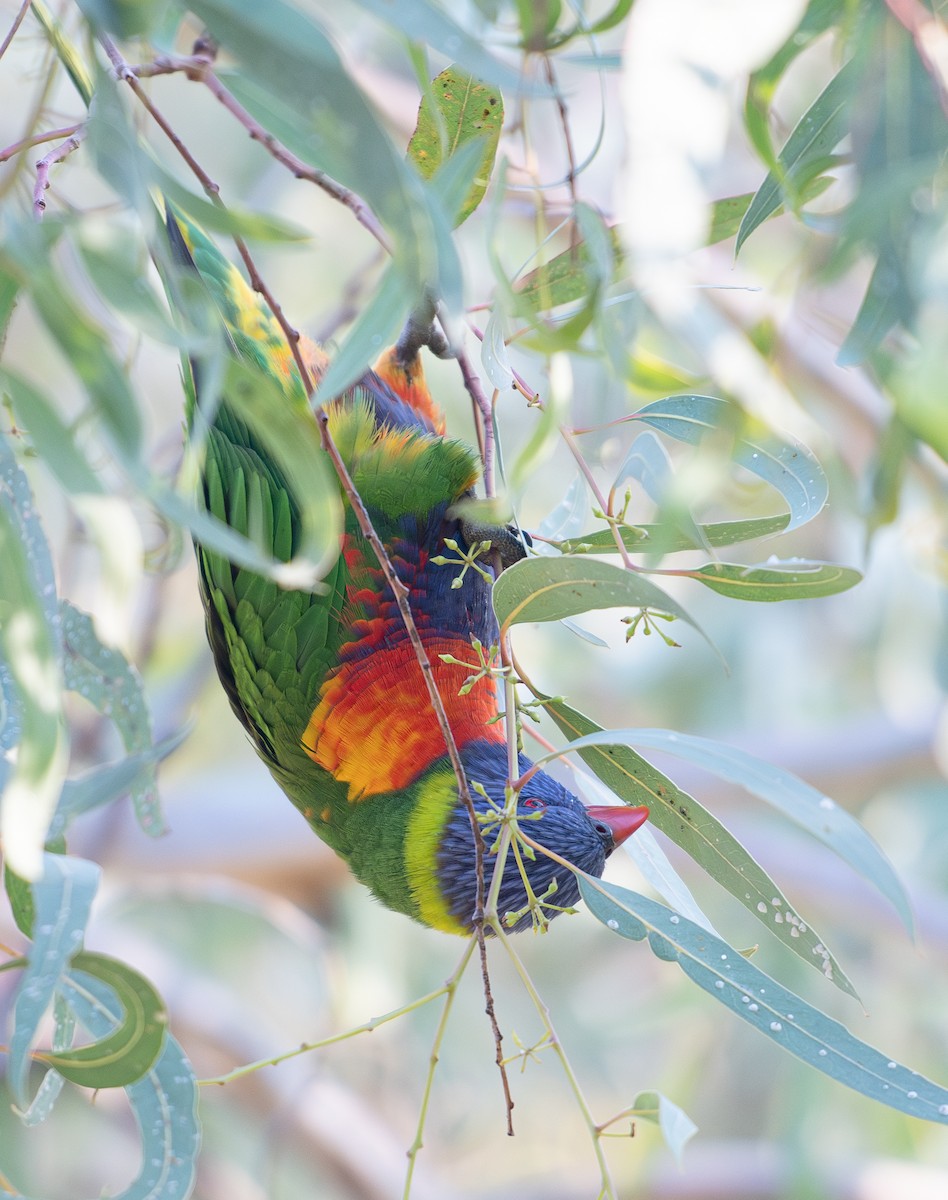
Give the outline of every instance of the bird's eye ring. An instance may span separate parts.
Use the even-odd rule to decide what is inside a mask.
[[[546,806],[544,802],[534,797],[523,799],[522,803],[523,807],[532,810],[544,810]]]

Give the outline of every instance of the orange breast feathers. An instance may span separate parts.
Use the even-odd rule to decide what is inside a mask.
[[[406,638],[392,646],[376,649],[366,656],[342,663],[323,685],[318,703],[301,741],[307,755],[337,779],[349,785],[349,801],[407,787],[447,750],[412,644]],[[422,637],[451,729],[459,748],[476,739],[504,742],[503,723],[487,724],[498,713],[494,682],[481,677],[467,695],[457,695],[470,671],[463,667],[443,663],[438,656],[447,653],[463,661],[471,660],[470,642],[448,636]]]

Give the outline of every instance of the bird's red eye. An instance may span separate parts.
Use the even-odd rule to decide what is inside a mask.
[[[522,803],[523,807],[532,810],[541,810],[545,809],[545,804],[540,800],[532,797],[523,800]]]

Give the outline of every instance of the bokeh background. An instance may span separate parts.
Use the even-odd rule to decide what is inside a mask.
[[[890,1056],[948,1083],[948,710],[945,706],[945,463],[922,444],[907,461],[892,520],[882,523],[872,496],[891,408],[872,369],[838,367],[834,356],[860,304],[869,268],[858,256],[840,265],[821,222],[782,216],[757,230],[735,262],[733,240],[650,259],[641,246],[664,204],[668,165],[641,134],[651,117],[628,72],[683,44],[701,5],[639,3],[630,20],[598,39],[609,69],[569,55],[556,63],[574,145],[580,196],[609,217],[636,216],[632,249],[657,290],[634,321],[641,343],[667,355],[714,393],[743,398],[814,449],[830,478],[831,503],[815,522],[774,544],[779,553],[843,562],[866,572],[858,588],[827,600],[760,605],[731,602],[686,581],[671,587],[725,655],[727,669],[691,629],[675,630],[681,649],[638,635],[629,644],[615,611],[582,619],[609,647],[596,649],[557,625],[518,631],[515,646],[534,679],[607,726],[661,726],[722,739],[796,772],[860,818],[894,861],[911,894],[919,925],[913,942],[882,898],[821,847],[740,791],[670,761],[661,765],[728,825],[823,931],[859,989],[866,1011],[767,941],[754,960]],[[312,835],[257,761],[212,673],[189,544],[117,481],[116,540],[102,552],[43,463],[26,461],[54,552],[61,592],[94,615],[100,635],[124,649],[143,674],[158,738],[188,724],[188,738],[160,769],[168,835],[150,840],[122,804],[82,819],[69,846],[106,870],[87,945],[127,960],[155,983],[167,1002],[172,1026],[202,1078],[359,1025],[436,989],[455,968],[462,945],[381,909]],[[621,1197],[717,1200],[939,1200],[948,1194],[948,1132],[868,1102],[801,1065],[734,1019],[674,969],[580,914],[517,943],[599,1121],[653,1087],[675,1100],[700,1127],[678,1165],[653,1125],[618,1125],[606,1148]],[[440,1006],[434,1004],[359,1036],[201,1094],[204,1145],[196,1194],[204,1200],[384,1200],[401,1194]],[[510,1063],[516,1136],[509,1139],[479,977],[465,976],[441,1051],[413,1189],[415,1200],[586,1200],[599,1188],[593,1148],[562,1073],[549,1050]],[[295,221],[306,241],[254,248],[267,281],[297,325],[322,338],[341,338],[381,272],[379,251],[344,208],[284,172],[202,89],[178,75],[150,82],[149,93],[229,200]],[[765,174],[740,122],[744,83],[794,9],[777,4],[754,42],[748,4],[714,4],[723,34],[704,49],[721,66],[707,120],[658,73],[646,95],[670,154],[678,127],[683,160],[695,135],[707,139],[690,181],[694,204],[755,189]],[[138,1137],[120,1096],[67,1091],[49,1123],[26,1130],[0,1105],[2,1160],[33,1196],[65,1200],[117,1190],[135,1174]],[[509,188],[492,238],[511,275],[569,210],[568,161],[555,104],[508,99]],[[357,4],[305,5],[331,33],[349,71],[383,113],[394,141],[407,143],[419,97],[404,40]],[[149,462],[171,474],[181,454],[182,401],[176,353],[141,336],[87,287],[82,295],[127,362],[146,416]],[[39,104],[51,126],[76,119],[77,99],[60,73],[46,93],[48,45],[29,17],[0,63],[0,142],[22,138]],[[48,205],[84,212],[88,238],[105,240],[131,220],[80,151],[53,172]],[[68,415],[84,411],[74,379],[22,304],[6,337],[4,360],[43,383]],[[594,352],[571,355],[570,422],[598,427],[641,402]],[[841,42],[837,32],[816,40],[782,80],[775,104],[785,134],[838,64]],[[493,994],[509,1055],[536,1044],[542,1027],[508,959],[491,954]],[[552,444],[516,502],[523,527],[535,529],[562,497],[576,470],[564,446]],[[672,854],[699,901],[735,947],[756,945],[759,927],[713,883]],[[471,304],[489,302],[496,282],[483,248],[492,216],[486,205],[458,232]],[[719,474],[706,490],[705,518],[773,510],[749,479]],[[429,373],[454,435],[474,437],[470,407],[455,366],[436,362]],[[584,437],[586,459],[607,487],[633,436],[621,424]],[[70,710],[77,769],[114,751],[100,721],[76,699]],[[537,417],[512,394],[498,409],[505,452],[513,460]],[[34,180],[27,163],[0,166],[0,201],[8,212],[27,212]],[[467,5],[464,18],[512,42],[513,10],[485,19],[486,5]],[[549,388],[547,362],[513,347],[513,362],[539,392]],[[812,212],[831,214],[856,185],[846,166]],[[944,305],[948,244],[942,224],[930,297]],[[142,111],[134,117],[168,169],[181,170]],[[608,878],[643,886],[630,860],[617,854]],[[6,910],[0,905],[0,942],[20,944]],[[198,27],[189,24],[167,44],[186,53]],[[82,37],[77,10],[63,4],[65,26]],[[8,28],[19,5],[0,4],[0,26]],[[0,975],[0,1005],[13,982]]]

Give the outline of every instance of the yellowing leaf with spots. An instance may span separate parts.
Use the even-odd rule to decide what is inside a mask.
[[[483,154],[477,171],[456,216],[455,225],[460,225],[476,208],[485,194],[493,167],[503,123],[504,108],[500,89],[476,79],[456,65],[452,65],[435,78],[420,105],[416,127],[408,146],[408,156],[424,179],[429,179],[465,145],[477,141],[483,143]]]

